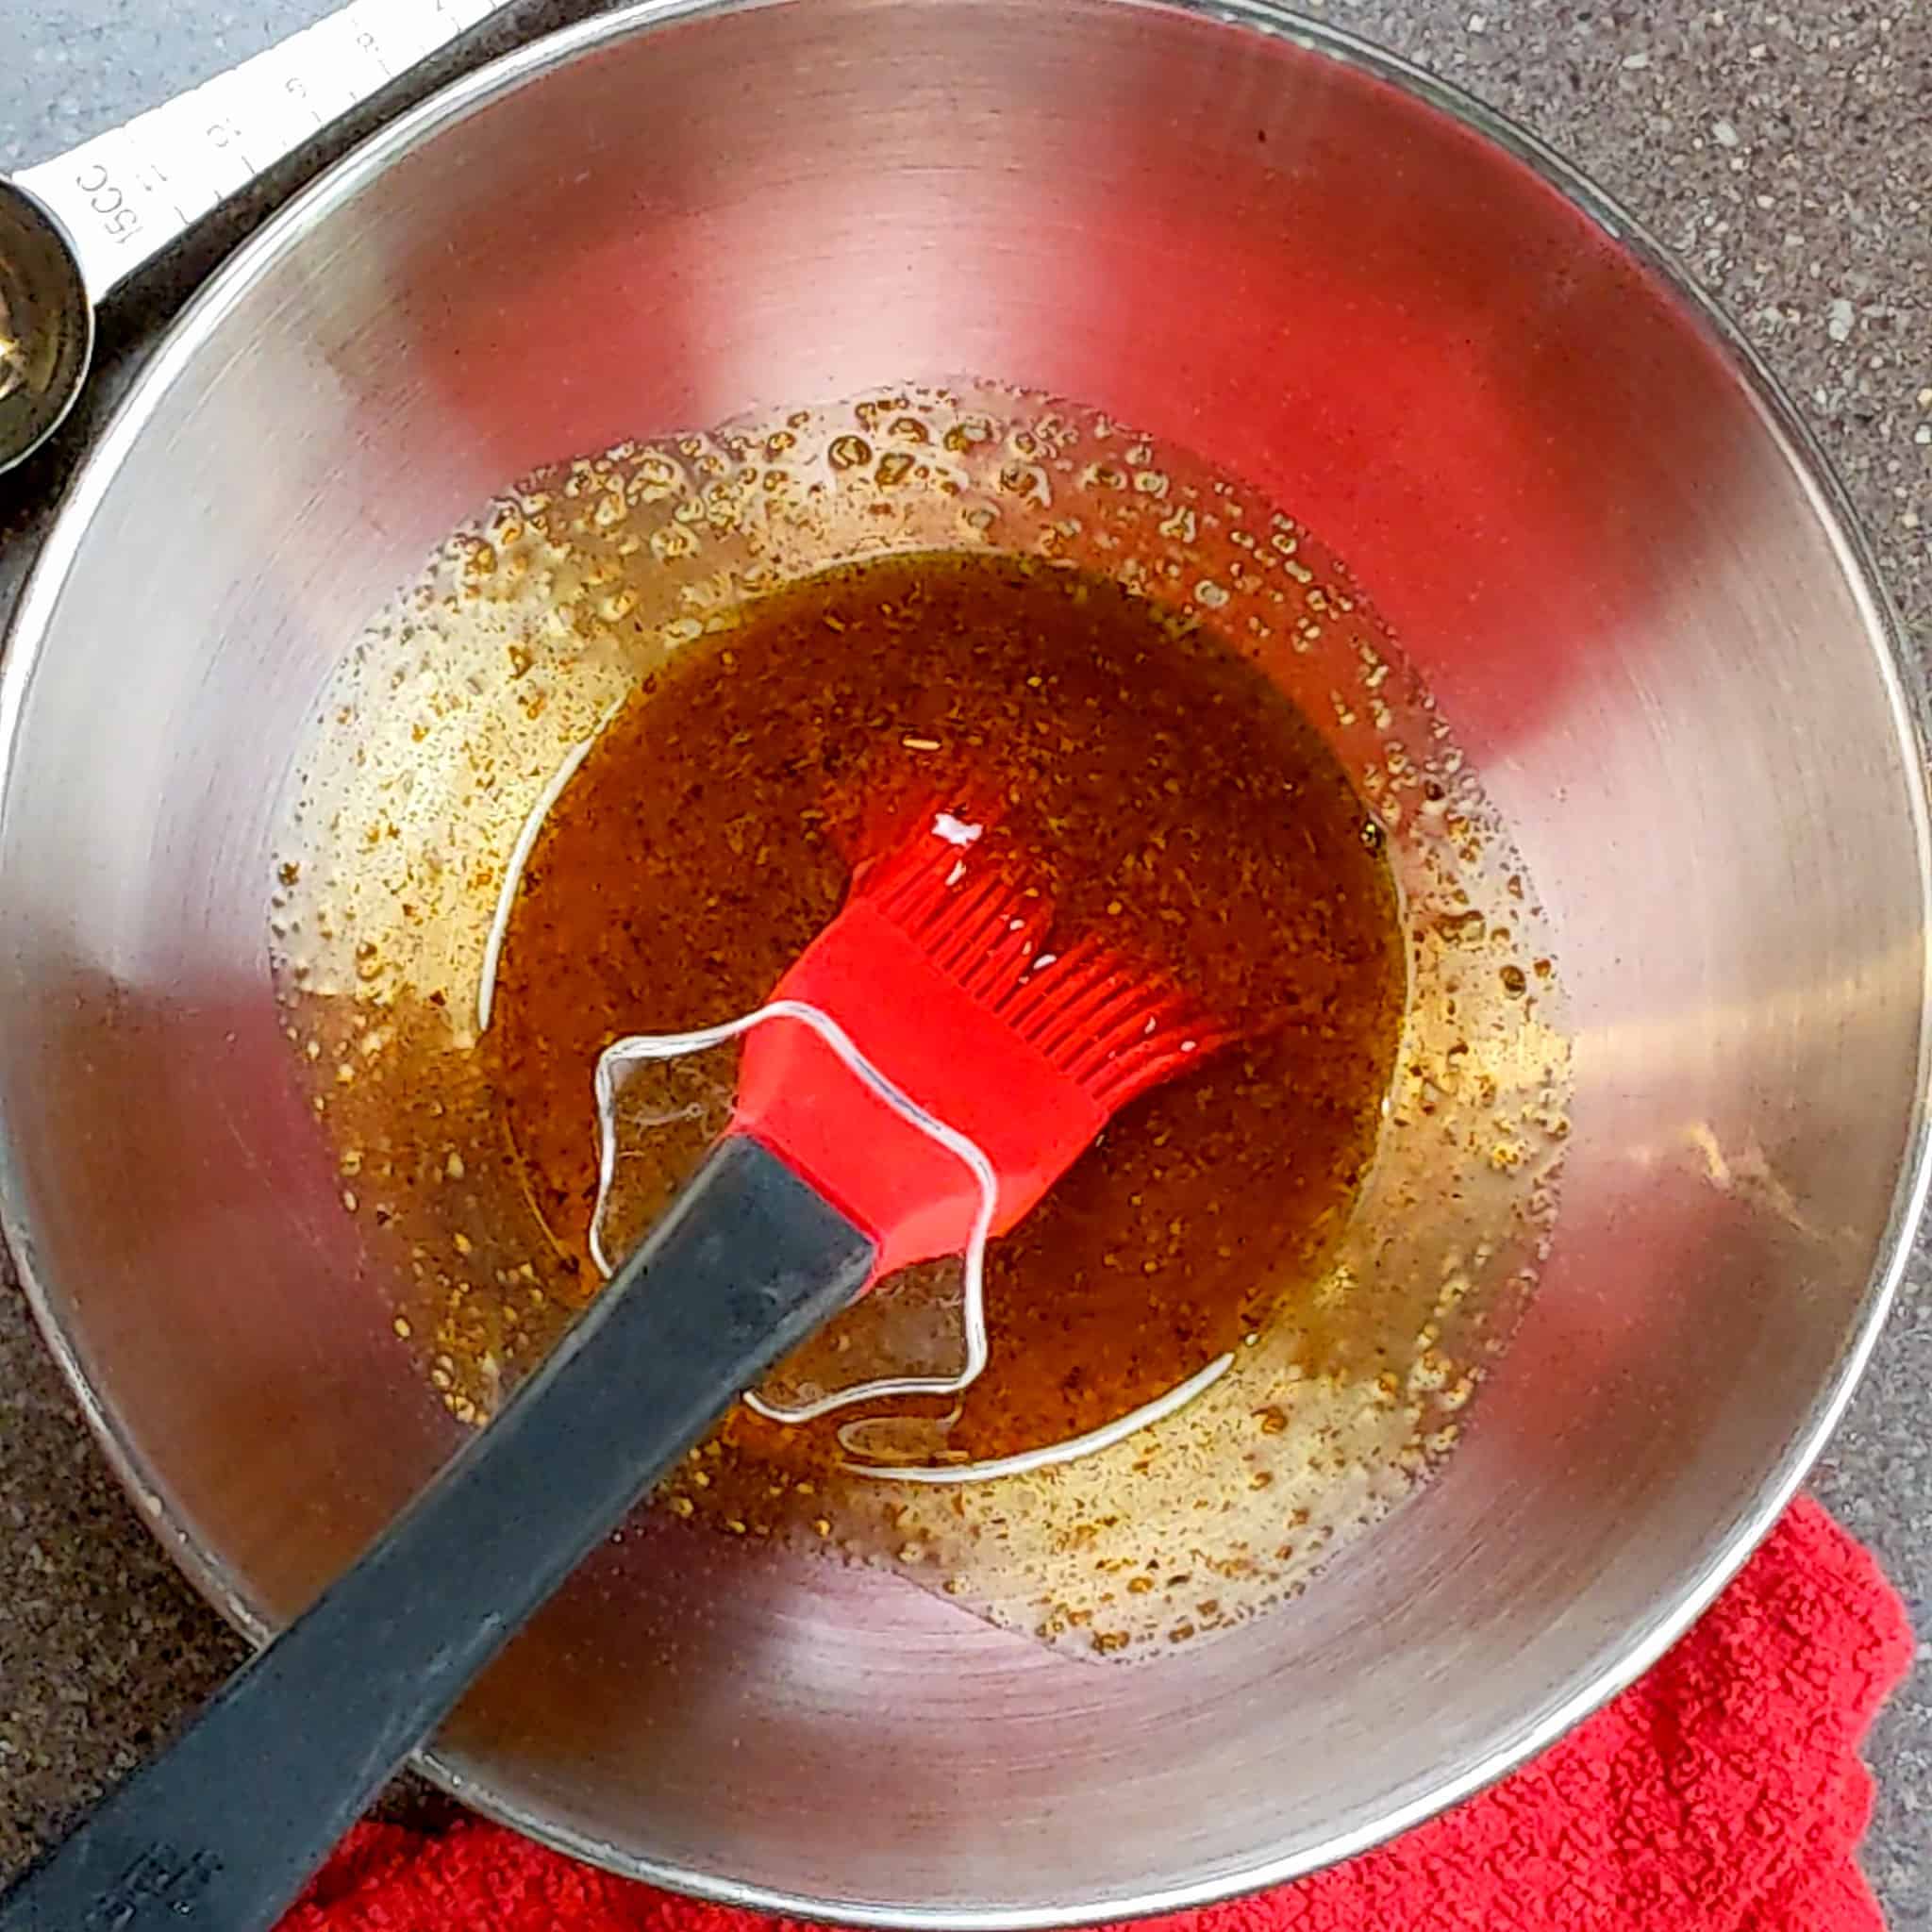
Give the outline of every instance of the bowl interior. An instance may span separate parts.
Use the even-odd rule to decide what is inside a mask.
[[[618,1867],[843,1917],[1063,1921],[1201,1898],[1338,1857],[1491,1776],[1645,1660],[1723,1576],[1803,1469],[1869,1339],[1916,1177],[1924,1003],[1925,821],[1909,717],[1863,568],[1804,451],[1708,318],[1521,155],[1334,38],[1259,8],[1189,8],[1110,0],[803,0],[793,5],[640,8],[527,54],[393,130],[252,246],[174,336],[88,470],[23,607],[7,673],[0,1074],[10,1232],[96,1419],[190,1568],[239,1616],[272,1626],[343,1564],[452,1446],[456,1430],[401,1358],[276,1026],[264,927],[275,808],[317,692],[364,621],[491,492],[541,460],[890,381],[987,377],[1077,398],[1203,455],[1305,519],[1353,564],[1481,769],[1556,921],[1574,1036],[1573,1122],[1559,1231],[1527,1317],[1441,1480],[1338,1560],[1297,1604],[1142,1669],[1081,1665],[884,1577],[721,1546],[669,1561],[646,1530],[604,1550],[461,1709],[436,1759],[462,1793]]]

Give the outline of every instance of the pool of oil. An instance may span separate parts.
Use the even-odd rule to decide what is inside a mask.
[[[1038,870],[1066,931],[1094,932],[1179,981],[1242,1029],[1241,1045],[1130,1108],[988,1262],[989,1369],[956,1400],[898,1401],[795,1428],[738,1407],[651,1505],[710,1535],[788,1543],[823,1559],[885,1564],[979,1614],[1092,1657],[1158,1655],[1290,1596],[1451,1455],[1487,1363],[1507,1340],[1555,1218],[1568,1081],[1558,983],[1535,891],[1451,734],[1341,562],[1278,507],[1089,410],[991,391],[897,391],[614,450],[529,476],[450,541],[343,658],[286,805],[269,921],[294,1062],[405,1346],[459,1424],[483,1422],[600,1285],[588,1244],[597,1186],[591,1070],[613,1040],[710,1024],[749,1010],[838,905],[869,826],[901,801],[970,786],[1001,794],[1000,834]],[[1069,1464],[973,1484],[908,1482],[904,1446],[967,1471],[1104,1426],[1209,1364],[1222,1373],[1180,1411]]]
[[[624,1035],[697,1029],[751,1010],[838,908],[869,826],[896,821],[922,793],[1001,802],[993,834],[1057,908],[1053,951],[1089,935],[1185,988],[1243,1037],[1196,1074],[1142,1097],[988,1259],[989,1368],[958,1400],[946,1447],[968,1461],[1003,1458],[1092,1431],[1181,1383],[1270,1321],[1277,1300],[1316,1278],[1374,1149],[1403,1013],[1404,952],[1392,880],[1374,821],[1316,729],[1209,626],[1184,623],[1105,579],[1019,557],[946,553],[881,558],[808,578],[754,603],[737,627],[683,655],[616,716],[546,816],[511,908],[483,1052],[532,1195],[555,1243],[582,1261],[597,1188],[596,1141],[586,1131],[585,1070]],[[825,1474],[845,1456],[833,1416],[801,1428],[747,1430],[747,1480],[763,1461]]]

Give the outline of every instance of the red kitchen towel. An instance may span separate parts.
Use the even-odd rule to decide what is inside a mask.
[[[1883,1919],[1854,1860],[1873,1790],[1856,1750],[1876,1708],[1911,1662],[1914,1641],[1904,1607],[1870,1556],[1814,1503],[1801,1499],[1699,1624],[1639,1684],[1502,1784],[1387,1845],[1293,1885],[1164,1921],[1175,1932],[1883,1932]],[[367,1824],[354,1832],[285,1922],[281,1932],[806,1932],[789,1923],[693,1902],[583,1867],[493,1825],[470,1821],[434,1837]]]

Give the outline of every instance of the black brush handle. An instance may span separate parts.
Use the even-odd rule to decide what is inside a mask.
[[[271,1926],[398,1764],[433,1730],[511,1636],[733,1400],[862,1289],[875,1257],[872,1241],[757,1142],[732,1137],[716,1149],[661,1223],[526,1385],[312,1607],[237,1674],[164,1754],[131,1777],[0,1902],[0,1932],[254,1932]]]

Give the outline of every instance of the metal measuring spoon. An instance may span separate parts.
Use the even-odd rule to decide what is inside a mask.
[[[274,162],[495,9],[496,0],[354,0],[341,10],[199,87],[61,155],[0,182],[0,474],[17,464],[43,442],[66,417],[84,383],[92,351],[94,307],[140,266]]]

